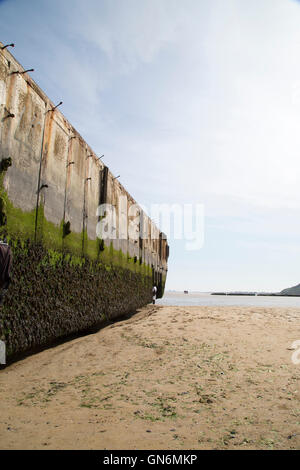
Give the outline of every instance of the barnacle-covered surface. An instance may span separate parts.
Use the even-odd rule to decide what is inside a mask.
[[[0,323],[1,339],[5,340],[8,355],[27,350],[48,343],[60,337],[98,325],[107,320],[132,312],[151,301],[151,277],[119,266],[110,266],[84,258],[73,257],[69,255],[45,249],[42,245],[30,241],[10,240],[14,255],[12,282],[5,296],[5,302],[1,309]]]

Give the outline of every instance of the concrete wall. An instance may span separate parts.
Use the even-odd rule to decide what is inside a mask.
[[[133,217],[128,217],[127,208],[136,202],[67,120],[24,70],[7,49],[2,51],[0,42],[0,238],[7,238],[13,254],[12,280],[0,310],[0,340],[5,341],[9,357],[48,344],[60,337],[90,328],[131,312],[152,301],[153,282],[158,285],[158,295],[162,297],[167,271],[167,242],[157,228],[141,208],[137,207],[138,223],[133,234],[123,239],[109,239],[104,241],[97,239],[96,228],[99,221],[97,210],[99,203],[111,203],[128,223]],[[120,196],[127,196],[127,206],[120,207]],[[121,228],[117,217],[116,232],[120,236]],[[146,239],[141,238],[139,227],[147,234]]]
[[[100,198],[101,186],[101,172],[104,166],[93,151],[61,113],[59,108],[52,110],[54,105],[24,70],[8,50],[0,50],[0,160],[11,158],[12,162],[5,175],[3,185],[9,201],[15,209],[19,209],[28,216],[24,224],[20,223],[19,230],[25,230],[27,235],[37,240],[42,240],[57,249],[63,247],[94,258],[97,257],[96,228],[98,220],[96,213]],[[167,261],[166,250],[160,249],[159,230],[147,216],[140,210],[142,223],[148,230],[149,238],[141,242],[137,240],[105,240],[107,250],[112,246],[115,251],[121,250],[124,256],[139,260],[149,266],[165,277],[167,272]],[[118,180],[108,170],[106,202],[113,204],[118,208],[120,195],[127,195],[129,204],[135,202]],[[63,232],[58,232],[63,223],[68,223],[71,233],[63,238]],[[11,214],[7,225],[15,228],[19,224],[14,219],[15,215]],[[117,234],[119,229],[117,221]]]

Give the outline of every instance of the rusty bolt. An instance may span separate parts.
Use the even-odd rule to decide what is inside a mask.
[[[48,188],[48,185],[46,184],[42,184],[42,185],[39,190],[40,191],[44,188]]]

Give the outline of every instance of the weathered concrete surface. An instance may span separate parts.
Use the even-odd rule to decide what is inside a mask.
[[[86,232],[88,240],[96,240],[96,228],[98,221],[96,211],[99,204],[101,187],[100,175],[104,167],[103,163],[57,108],[52,112],[54,105],[35,83],[28,74],[13,72],[24,72],[23,68],[15,59],[7,49],[0,52],[0,118],[1,122],[0,141],[0,160],[11,157],[12,165],[5,174],[4,187],[12,204],[26,212],[35,211],[39,207],[32,233],[42,238],[45,227],[36,226],[42,205],[44,218],[58,228],[62,222],[69,223],[71,232],[80,236]],[[159,238],[159,230],[147,216],[140,209],[141,221],[148,233],[147,240],[117,239],[104,241],[108,248],[112,243],[114,250],[120,250],[126,256],[140,260],[152,268],[157,282],[160,276],[165,278],[167,271],[167,241]],[[129,205],[135,202],[118,180],[108,171],[106,201],[118,208],[120,195],[127,196]],[[119,235],[119,224],[117,219],[117,235]],[[81,248],[84,253],[85,244]],[[11,113],[15,117],[8,117]]]
[[[0,50],[0,237],[7,237],[14,256],[12,282],[0,311],[0,340],[5,341],[9,356],[47,344],[58,338],[92,327],[103,322],[126,314],[151,302],[153,282],[158,285],[158,296],[162,296],[167,272],[168,242],[146,214],[137,206],[138,223],[133,234],[120,237],[123,224],[116,220],[116,239],[98,240],[96,229],[99,219],[97,208],[104,203],[112,204],[128,225],[134,216],[127,215],[129,206],[136,203],[121,184],[111,173],[79,134],[37,85],[8,51]],[[138,224],[147,236],[144,240],[140,234]]]

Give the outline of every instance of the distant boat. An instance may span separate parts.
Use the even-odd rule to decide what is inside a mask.
[[[184,290],[184,294],[188,294],[188,290]]]

